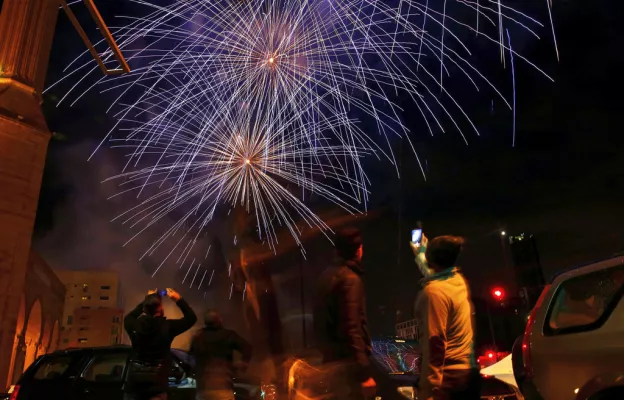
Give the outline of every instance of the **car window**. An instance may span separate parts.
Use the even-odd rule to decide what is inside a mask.
[[[70,366],[74,359],[69,356],[54,356],[45,358],[37,365],[33,380],[49,380],[61,378]]]
[[[91,362],[83,373],[82,378],[87,381],[98,382],[118,382],[122,381],[123,375],[126,365],[128,354],[124,352],[120,352],[116,353],[100,354],[94,356]]]
[[[557,334],[596,329],[614,308],[621,297],[624,283],[624,264],[614,267],[594,272],[581,276],[575,277],[563,282],[557,290],[554,302],[549,313],[547,328],[549,334]]]

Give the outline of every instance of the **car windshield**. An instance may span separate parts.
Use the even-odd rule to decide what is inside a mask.
[[[191,367],[191,368],[195,368],[195,361],[193,357],[187,352],[183,350],[177,349],[173,349],[171,350],[174,356],[183,363]]]

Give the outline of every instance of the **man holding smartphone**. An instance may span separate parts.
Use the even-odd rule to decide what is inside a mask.
[[[418,395],[418,399],[471,400],[480,400],[481,378],[474,351],[474,324],[472,313],[474,308],[470,299],[470,292],[467,282],[455,265],[464,243],[463,237],[445,236],[437,237],[429,242],[423,234],[419,243],[411,243],[416,259],[416,263],[424,276],[422,282],[423,288],[415,303],[415,315],[421,329],[422,361]]]
[[[197,320],[195,313],[181,295],[168,287],[164,293],[177,304],[183,314],[183,319],[165,319],[162,303],[162,291],[150,290],[144,300],[124,318],[124,327],[132,342],[132,350],[125,394],[125,400],[167,400],[168,378],[172,363],[170,347],[174,338],[192,327]]]

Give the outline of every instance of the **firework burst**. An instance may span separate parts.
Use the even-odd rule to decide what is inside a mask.
[[[129,133],[116,144],[131,149],[123,184],[141,192],[147,187],[158,187],[160,191],[141,200],[137,206],[122,216],[135,226],[140,222],[149,225],[176,209],[187,208],[179,222],[167,230],[156,246],[192,219],[191,227],[201,230],[213,217],[218,203],[244,207],[256,216],[260,236],[274,246],[276,225],[286,225],[296,239],[298,232],[296,218],[324,230],[328,227],[303,203],[306,193],[315,193],[353,212],[367,207],[367,181],[360,159],[366,155],[385,158],[396,165],[390,142],[394,136],[412,142],[398,103],[399,96],[410,98],[416,110],[421,113],[431,135],[447,121],[464,136],[459,119],[463,117],[476,132],[467,114],[444,86],[451,74],[458,75],[479,90],[486,87],[512,109],[512,105],[472,63],[474,58],[469,45],[475,37],[499,47],[503,64],[508,56],[517,63],[524,62],[544,73],[511,46],[508,27],[537,37],[544,25],[500,0],[343,0],[207,0],[177,1],[165,6],[146,0],[128,0],[143,5],[148,12],[144,17],[126,17],[114,34],[134,70],[128,75],[101,79],[88,88],[115,95],[110,110],[119,121],[115,127]],[[83,74],[68,94],[75,92],[94,66],[78,59],[68,66],[68,76]],[[362,118],[372,122],[375,132],[362,132],[359,122]],[[112,54],[105,53],[102,59],[113,61]]]
[[[195,232],[194,242],[203,229],[215,216],[215,211],[220,204],[244,208],[255,216],[260,237],[273,248],[276,244],[276,227],[286,227],[297,240],[301,223],[325,231],[329,227],[303,203],[306,194],[322,197],[350,212],[358,212],[358,199],[367,189],[351,176],[364,176],[358,159],[368,154],[366,147],[350,146],[322,134],[327,126],[317,123],[314,138],[314,145],[310,145],[310,132],[302,133],[293,128],[287,119],[269,120],[266,114],[253,113],[244,107],[221,114],[221,124],[215,125],[212,121],[202,126],[190,125],[181,120],[179,125],[169,122],[166,129],[155,132],[161,121],[157,118],[133,128],[125,138],[112,141],[113,147],[129,149],[127,171],[109,179],[120,181],[122,190],[117,196],[134,193],[143,200],[117,218],[138,231],[135,236],[158,223],[163,217],[176,214],[176,221],[145,253],[151,253],[182,229],[186,235]],[[327,119],[326,123],[336,126],[343,121]],[[154,116],[161,115],[158,108],[149,107]],[[203,110],[188,111],[203,115],[211,112]],[[193,247],[184,246],[183,257]],[[216,99],[211,105],[219,109],[220,103]],[[291,115],[291,119],[298,119],[298,115]],[[182,245],[181,239],[175,247]]]
[[[96,85],[101,91],[115,91],[119,94],[113,106],[121,106],[118,117],[123,120],[134,112],[134,104],[120,103],[132,93],[142,92],[141,102],[161,101],[164,93],[170,104],[162,109],[164,114],[178,114],[183,102],[206,102],[217,96],[228,101],[222,102],[224,109],[243,103],[270,113],[277,119],[286,105],[300,115],[300,121],[293,121],[306,129],[327,116],[344,118],[345,122],[337,129],[327,126],[336,135],[355,135],[353,113],[373,119],[383,142],[395,136],[411,139],[401,117],[402,109],[396,104],[397,94],[410,97],[424,118],[431,133],[436,129],[444,130],[443,120],[447,119],[461,132],[459,117],[471,120],[443,84],[453,73],[465,78],[477,90],[488,87],[511,109],[512,105],[472,63],[474,57],[470,48],[474,36],[500,47],[503,64],[507,54],[542,71],[511,47],[504,34],[505,27],[521,30],[538,38],[543,26],[539,21],[507,5],[501,0],[402,0],[398,1],[352,0],[339,1],[323,0],[204,0],[182,1],[163,6],[144,0],[128,0],[145,6],[149,13],[143,18],[125,18],[127,23],[115,31],[121,46],[134,68],[131,74],[98,81]],[[83,72],[91,63],[78,67],[77,61],[71,65],[76,73]],[[381,154],[394,162],[391,147]],[[217,125],[221,109],[212,118]]]

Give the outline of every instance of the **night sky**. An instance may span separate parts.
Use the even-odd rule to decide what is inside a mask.
[[[417,152],[426,166],[426,181],[404,143],[400,181],[389,164],[372,159],[366,162],[371,181],[373,215],[359,223],[365,234],[365,265],[370,319],[373,325],[382,323],[381,305],[392,315],[398,308],[409,315],[419,279],[408,245],[409,233],[418,219],[423,221],[426,235],[455,234],[466,236],[467,246],[460,263],[477,294],[488,290],[493,284],[513,288],[513,272],[505,266],[499,232],[501,228],[512,234],[524,232],[535,234],[546,276],[578,264],[610,256],[624,250],[624,166],[620,92],[615,92],[622,68],[622,28],[617,19],[623,12],[621,2],[568,0],[554,2],[554,16],[561,58],[557,63],[548,24],[540,33],[541,41],[519,35],[515,40],[519,49],[555,79],[554,84],[531,69],[517,65],[517,94],[516,145],[512,148],[512,114],[486,91],[477,93],[451,81],[451,90],[479,128],[480,137],[466,129],[468,146],[450,122],[445,124],[446,133],[438,132],[431,136],[408,102],[403,104]],[[178,286],[179,273],[173,265],[149,279],[155,260],[137,261],[150,238],[140,239],[122,248],[131,233],[125,227],[108,221],[132,204],[132,199],[106,200],[117,191],[115,185],[99,183],[119,171],[123,156],[105,148],[90,161],[86,160],[113,122],[105,113],[109,100],[91,93],[71,107],[67,104],[55,106],[69,86],[59,86],[45,95],[44,107],[54,138],[50,144],[36,224],[35,247],[54,268],[119,270],[122,277],[127,309],[133,306],[150,286]],[[63,67],[85,48],[64,15],[60,15],[48,75],[48,84],[63,76]],[[474,55],[475,61],[506,94],[511,90],[510,69],[502,69],[497,49],[489,47]],[[295,266],[276,271],[276,285],[283,285],[280,305],[284,316],[298,312],[298,291],[287,282],[299,282]],[[305,246],[311,256],[303,263],[309,283],[331,258],[325,239],[316,239]],[[103,16],[111,27],[117,14],[132,14],[136,7],[121,0],[98,1]],[[198,307],[211,302],[222,303],[213,296],[204,301],[200,292],[181,289]],[[211,225],[209,235],[223,235],[225,218]],[[89,29],[87,13],[75,6],[76,12]],[[539,20],[547,21],[544,8],[534,6]],[[305,289],[309,304],[313,295],[312,284]],[[392,147],[400,154],[401,143],[395,142]]]

